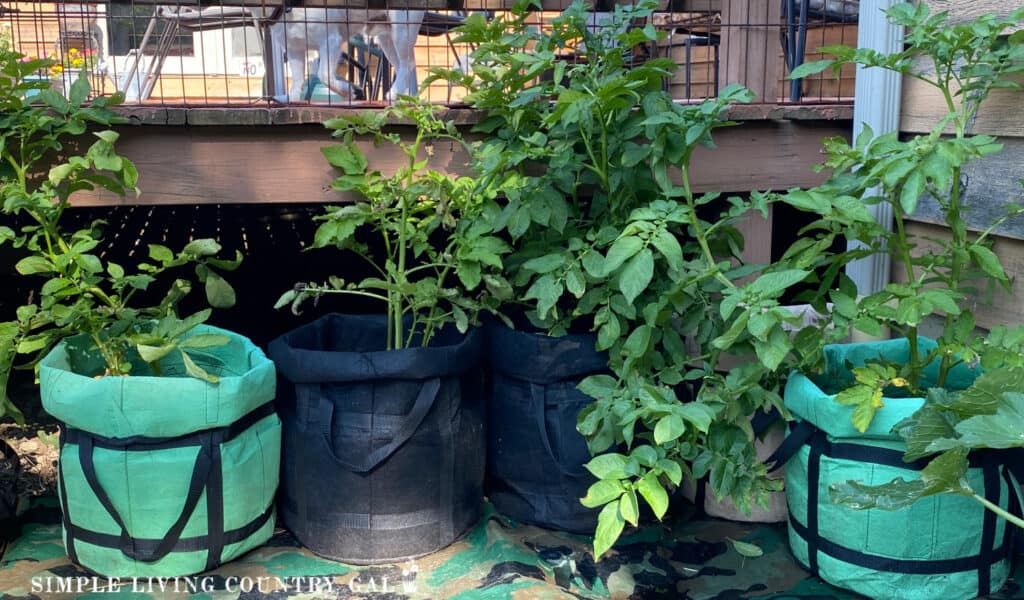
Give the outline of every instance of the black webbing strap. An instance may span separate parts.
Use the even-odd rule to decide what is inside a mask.
[[[129,558],[143,562],[156,562],[170,553],[192,515],[203,491],[213,465],[210,444],[210,436],[204,433],[192,470],[188,491],[181,513],[163,537],[160,544],[150,552],[143,552],[135,546],[135,541],[128,531],[127,527],[110,498],[100,483],[96,474],[93,453],[94,448],[91,437],[82,435],[79,446],[79,460],[85,477],[96,498],[121,530],[120,541],[117,547]]]
[[[265,511],[244,526],[223,533],[223,545],[226,546],[243,541],[264,526],[273,514],[274,506],[272,503]],[[106,534],[97,532],[72,525],[76,538],[83,542],[102,547],[111,548],[119,548],[120,535]],[[199,536],[181,537],[175,545],[173,552],[196,552],[206,550],[211,546],[208,534]],[[135,545],[142,553],[152,553],[163,540],[152,538],[135,538]]]
[[[219,444],[215,444],[211,447],[212,455],[212,461],[215,466],[211,471],[207,479],[206,488],[207,532],[208,539],[206,571],[212,570],[220,564],[224,543],[225,526],[224,513],[223,478],[221,448]]]
[[[980,552],[976,555],[952,559],[928,560],[905,560],[872,555],[840,545],[820,535],[818,518],[821,456],[864,463],[890,466],[919,471],[929,462],[925,459],[904,464],[901,451],[858,444],[830,441],[825,433],[804,420],[794,426],[789,437],[772,458],[780,465],[786,463],[804,444],[809,447],[807,474],[807,524],[801,524],[790,510],[789,519],[792,528],[807,544],[809,570],[818,576],[818,551],[844,562],[878,571],[920,575],[936,575],[967,571],[978,571],[978,596],[991,594],[991,566],[1008,557],[1012,549],[1012,533],[1007,525],[1000,546],[996,547],[997,516],[992,511],[984,510]],[[1007,485],[1010,512],[1018,517],[1022,511],[1005,463],[1007,454],[991,451],[973,452],[969,457],[970,467],[982,469],[985,499],[999,506],[1001,499],[1000,470]],[[798,439],[799,444],[789,442]]]
[[[806,538],[809,566],[812,573],[818,574],[818,559],[817,555],[820,538],[819,532],[818,515],[820,469],[822,450],[822,445],[812,442],[820,437],[816,435],[811,437],[811,442],[807,471],[808,485],[807,529],[815,534]]]
[[[66,537],[65,544],[68,555],[72,562],[79,563],[75,544],[75,527],[70,520],[68,506],[68,499],[64,477],[63,452],[66,439],[66,427],[60,427],[59,433],[58,476],[59,493],[62,513],[62,522]]]
[[[441,379],[436,377],[423,381],[410,412],[404,417],[402,423],[392,435],[391,441],[357,460],[356,457],[339,455],[334,449],[333,438],[334,403],[327,393],[321,392],[319,397],[320,411],[319,417],[321,432],[321,439],[328,454],[337,463],[353,473],[367,473],[374,469],[408,441],[417,430],[433,406],[440,389]]]
[[[770,411],[766,412],[762,411],[757,411],[751,419],[751,428],[756,437],[763,433],[773,424],[781,418],[781,415],[774,406]],[[693,501],[698,510],[703,511],[706,498],[709,476],[705,475],[696,482],[695,496]],[[770,460],[765,463],[771,464]]]
[[[207,550],[207,571],[220,564],[222,552],[230,537],[224,530],[224,507],[222,461],[220,445],[233,439],[260,420],[274,413],[273,404],[267,403],[255,409],[237,421],[227,426],[198,432],[174,438],[148,438],[141,436],[119,439],[93,435],[85,431],[68,428],[61,439],[62,455],[64,443],[77,443],[79,460],[83,474],[93,493],[108,514],[121,530],[120,535],[103,534],[85,529],[72,523],[69,515],[62,469],[60,479],[65,528],[69,542],[69,557],[77,561],[73,548],[74,538],[96,545],[118,549],[131,559],[149,563],[159,561],[170,553]],[[95,447],[125,451],[147,451],[196,446],[198,450],[190,477],[189,486],[183,507],[178,517],[161,539],[142,539],[133,537],[97,476],[94,460]],[[189,538],[189,544],[182,543],[181,533],[192,517],[204,490],[207,498],[207,535]],[[258,529],[269,516],[271,509],[234,533],[251,528],[250,534]],[[201,540],[202,546],[195,547]]]
[[[440,443],[441,457],[438,466],[438,472],[440,488],[438,510],[439,525],[438,532],[441,540],[453,540],[455,537],[453,513],[457,504],[453,500],[456,477],[455,469],[456,459],[456,436],[453,431],[455,425],[456,411],[459,410],[458,403],[452,400],[449,393],[445,393],[443,405],[448,409],[438,416],[438,430]],[[439,514],[444,510],[447,514]]]

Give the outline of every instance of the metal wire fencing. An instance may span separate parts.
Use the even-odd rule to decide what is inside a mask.
[[[490,18],[508,9],[510,0],[392,0],[355,8],[358,0],[315,0],[304,2],[276,0],[231,0],[161,3],[150,0],[112,0],[92,2],[0,2],[0,33],[27,57],[51,57],[59,64],[37,76],[64,90],[79,76],[89,77],[95,94],[125,93],[127,103],[189,107],[273,105],[308,103],[335,106],[364,106],[385,102],[401,93],[417,93],[433,102],[458,105],[464,92],[443,82],[421,85],[432,67],[471,69],[471,46],[458,43],[456,28],[473,12]],[[819,48],[836,44],[856,45],[859,0],[664,0],[650,21],[664,36],[642,52],[643,57],[670,57],[680,68],[666,85],[675,99],[698,102],[731,82],[750,86],[761,103],[851,103],[855,72],[848,66],[836,77],[829,72],[792,82],[785,77],[798,64],[825,57]],[[544,9],[534,12],[535,26],[546,28],[567,4],[567,0],[544,0]],[[611,17],[611,3],[597,0],[592,15],[596,27]]]

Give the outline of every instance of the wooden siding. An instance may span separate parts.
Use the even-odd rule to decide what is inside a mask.
[[[998,238],[995,242],[994,250],[1003,262],[1004,267],[1012,282],[1012,293],[1008,293],[998,286],[994,285],[977,284],[980,289],[978,294],[973,297],[972,310],[975,316],[977,326],[988,329],[1000,324],[1004,324],[1012,327],[1024,323],[1024,258],[1024,241],[1016,239]],[[909,223],[908,232],[917,236],[939,238],[948,238],[948,230],[942,227],[920,223]],[[893,282],[902,282],[907,279],[902,264],[893,261],[891,275]],[[928,242],[922,242],[917,251],[922,253],[934,251],[936,247]]]
[[[102,191],[77,193],[72,199],[76,205],[325,202],[345,201],[345,197],[326,188],[335,177],[319,150],[332,142],[321,125],[251,126],[166,127],[123,127],[118,150],[138,165],[142,194],[137,198],[123,199]],[[757,189],[781,189],[813,186],[823,179],[810,168],[821,161],[822,137],[848,135],[849,122],[751,121],[716,133],[717,149],[700,148],[694,157],[692,181],[697,191],[741,192]],[[437,150],[435,169],[455,173],[465,172],[466,157],[459,148]],[[398,164],[399,154],[388,147],[374,148],[368,142],[364,147],[372,162],[386,172]]]

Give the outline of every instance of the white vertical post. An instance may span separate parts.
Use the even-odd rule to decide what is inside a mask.
[[[878,68],[866,69],[858,65],[856,73],[853,136],[854,141],[867,123],[876,136],[896,131],[899,126],[902,76],[898,73]],[[870,48],[886,54],[903,51],[903,27],[890,24],[883,12],[901,0],[861,0],[858,24],[858,47]],[[852,262],[847,268],[847,273],[856,284],[859,294],[866,295],[879,291],[890,281],[891,260],[888,254],[881,253]],[[891,207],[886,202],[867,207],[879,222],[891,230],[893,217]],[[848,249],[859,246],[859,242],[850,242]],[[877,190],[868,191],[869,196],[875,194]]]

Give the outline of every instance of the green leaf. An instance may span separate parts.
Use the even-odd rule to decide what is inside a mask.
[[[575,268],[574,268],[566,273],[565,282],[566,289],[577,299],[582,298],[586,291],[586,279],[582,272]]]
[[[556,305],[564,290],[563,284],[559,282],[550,274],[546,274],[535,281],[526,292],[524,299],[537,299],[537,311],[541,319],[545,318],[549,311]]]
[[[625,522],[619,511],[619,502],[613,502],[606,505],[599,514],[597,526],[594,541],[594,552],[595,560],[599,560],[602,555],[613,546],[620,536],[625,526]]]
[[[218,334],[195,334],[178,342],[178,347],[183,348],[199,349],[227,345],[232,340],[229,336]]]
[[[813,61],[805,62],[792,71],[787,78],[791,80],[798,79],[811,75],[817,74],[822,72],[834,64],[835,60],[822,60],[818,61]]]
[[[190,242],[183,248],[182,252],[186,254],[199,257],[212,256],[217,254],[221,250],[221,246],[214,239],[197,239]]]
[[[100,273],[104,270],[100,260],[97,256],[90,254],[83,254],[75,257],[75,262],[80,268],[89,273]]]
[[[624,479],[628,477],[626,470],[627,457],[617,453],[606,453],[593,458],[583,466],[595,476],[595,477],[602,480],[616,479]]]
[[[523,263],[522,268],[526,270],[542,274],[554,271],[564,266],[566,262],[565,255],[558,253],[553,253],[547,255],[532,259]]]
[[[906,450],[904,460],[913,461],[931,454],[927,449],[934,440],[942,438],[951,438],[955,436],[955,431],[946,411],[940,411],[930,404],[925,404],[909,418],[903,420],[894,427],[894,431],[906,441]]]
[[[54,271],[52,264],[48,260],[41,256],[29,256],[20,260],[15,266],[16,271],[22,275],[27,275],[41,273],[45,273]]]
[[[928,447],[931,452],[953,448],[980,449],[986,448],[995,449],[1004,449],[1024,447],[1024,392],[1003,392],[995,414],[974,416],[960,422],[954,428],[959,437],[954,440],[937,440]]]
[[[684,419],[689,422],[702,432],[707,432],[716,416],[715,410],[709,406],[700,402],[689,402],[681,405],[676,408],[676,412]]]
[[[111,262],[107,264],[107,271],[110,276],[116,279],[124,278],[125,272],[123,268],[119,265],[115,263]]]
[[[669,498],[668,494],[656,476],[653,472],[648,472],[645,476],[638,481],[636,485],[637,490],[651,508],[658,519],[661,520],[666,513],[669,503]]]
[[[653,254],[650,248],[645,248],[628,260],[621,272],[619,279],[619,288],[629,303],[633,302],[640,293],[647,288],[653,277],[654,263]]]
[[[943,454],[930,462],[923,471],[919,479],[907,481],[899,477],[884,485],[870,486],[851,480],[831,484],[829,489],[832,502],[858,510],[874,508],[892,511],[901,509],[911,505],[924,497],[947,493],[972,495],[973,491],[966,479],[967,462],[966,453],[954,451]]]
[[[999,259],[996,254],[986,247],[980,244],[974,244],[969,247],[969,251],[973,259],[984,272],[990,276],[1002,281],[1007,281],[1007,277]]]
[[[664,444],[680,437],[685,431],[685,425],[681,417],[675,414],[671,414],[661,418],[655,426],[654,435],[654,439],[657,444]]]
[[[635,236],[625,236],[616,240],[613,244],[604,260],[603,271],[604,276],[610,275],[643,248],[644,244],[640,238]]]
[[[682,482],[682,468],[676,460],[667,459],[663,459],[658,462],[658,467],[661,468],[672,483],[677,486]]]
[[[51,168],[48,174],[48,181],[53,185],[58,185],[72,173],[73,169],[72,165],[68,164],[62,164]]]
[[[794,285],[804,280],[810,273],[809,271],[792,269],[763,274],[756,280],[747,286],[748,292],[767,297],[777,297]]]
[[[456,273],[463,286],[468,290],[474,290],[480,283],[482,278],[480,262],[462,261],[456,265]]]
[[[640,465],[653,468],[658,460],[658,452],[651,446],[646,444],[635,447],[630,453],[630,457],[637,460]]]
[[[170,249],[164,246],[155,244],[151,244],[148,246],[149,250],[149,256],[152,260],[163,263],[172,262],[174,259],[174,254]]]
[[[754,544],[735,540],[736,539],[728,538],[737,553],[746,558],[757,558],[763,556],[764,552],[760,547]]]
[[[635,490],[627,489],[625,493],[619,498],[619,512],[623,519],[634,526],[638,526],[639,516],[639,505]]]
[[[229,308],[235,305],[236,299],[236,295],[234,290],[230,284],[214,271],[210,270],[208,272],[205,284],[205,290],[208,302],[212,306],[216,308]]]
[[[885,406],[882,401],[883,393],[881,388],[868,385],[856,384],[838,393],[835,397],[836,402],[846,405],[851,405],[855,407],[851,420],[858,431],[865,432],[869,426],[877,409]]]
[[[212,384],[216,384],[220,379],[216,376],[208,373],[196,364],[186,351],[182,351],[181,354],[184,365],[189,376],[206,381]]]
[[[791,349],[791,341],[785,331],[780,327],[776,327],[772,329],[768,340],[764,342],[757,340],[754,343],[756,354],[764,366],[769,370],[773,371],[777,369],[788,354]]]
[[[670,269],[674,271],[680,271],[683,267],[683,258],[682,249],[676,237],[666,230],[661,230],[651,238],[651,242],[655,246],[665,259]]]
[[[996,412],[1003,402],[1004,393],[1020,391],[1024,377],[1024,369],[1018,368],[1000,368],[984,372],[965,390],[958,394],[954,402],[950,404],[949,408],[954,411],[963,419],[980,415],[990,415]]]
[[[338,167],[347,175],[356,175],[364,173],[368,164],[367,160],[360,150],[353,144],[344,144],[320,148],[321,152],[332,166]]]
[[[598,400],[611,398],[615,395],[618,389],[618,382],[613,376],[601,374],[599,375],[591,375],[582,380],[577,387],[578,390],[591,397]]]
[[[136,345],[136,348],[141,358],[146,362],[151,363],[159,361],[172,351],[178,347],[172,343],[161,346],[154,346],[142,344]]]
[[[599,480],[593,484],[588,488],[586,496],[580,500],[581,504],[589,508],[595,508],[609,503],[618,500],[625,490],[621,482],[617,480]]]
[[[901,208],[906,215],[912,215],[916,209],[917,203],[925,188],[925,177],[921,170],[915,170],[906,179],[902,187],[899,200]]]
[[[652,327],[645,325],[641,325],[631,332],[623,345],[622,351],[627,356],[634,358],[639,358],[644,356],[647,351],[652,331]]]
[[[461,308],[457,306],[452,307],[454,322],[455,320],[456,329],[461,333],[466,333],[469,328],[469,318],[466,312]]]

